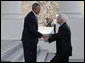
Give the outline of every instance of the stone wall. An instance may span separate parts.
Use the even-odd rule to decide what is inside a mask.
[[[60,1],[23,1],[22,4],[22,9],[23,17],[25,17],[32,9],[32,4],[36,2],[40,3],[41,5],[41,11],[39,15],[39,23],[38,21],[40,27],[41,26],[48,26],[47,21],[52,24],[51,25],[52,27],[53,23],[54,20],[52,19],[55,19],[55,15],[58,13],[59,7],[59,3],[58,2]],[[84,2],[82,0],[80,3],[80,10],[82,14],[83,16],[84,14]]]
[[[41,11],[39,15],[39,26],[46,26],[47,25],[47,21],[50,22],[52,26],[53,22],[53,20],[55,17],[58,11],[58,6],[59,8],[58,1],[23,1],[22,4],[22,8],[23,16],[25,17],[27,14],[28,13],[32,10],[32,5],[34,2],[38,2],[41,6]],[[50,21],[48,21],[48,20],[49,20]]]

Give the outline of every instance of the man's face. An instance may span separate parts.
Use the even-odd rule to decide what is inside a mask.
[[[61,16],[58,16],[57,23],[60,24],[61,22]]]
[[[39,13],[41,9],[40,5],[39,7],[38,5],[36,9],[34,9],[34,12],[37,14],[39,14]]]

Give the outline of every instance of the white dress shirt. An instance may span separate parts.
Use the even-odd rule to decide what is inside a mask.
[[[36,17],[38,21],[38,16],[32,9],[32,11]]]

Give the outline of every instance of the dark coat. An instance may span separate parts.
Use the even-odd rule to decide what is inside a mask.
[[[38,22],[33,12],[31,11],[25,18],[24,25],[23,34],[22,32],[22,37],[21,41],[26,40],[30,41],[28,42],[32,41],[35,42],[33,41],[37,41],[39,40],[37,39],[42,37],[42,35],[39,31],[38,33]]]
[[[36,58],[37,54],[36,56],[37,52],[37,48],[38,38],[41,38],[42,36],[43,35],[39,32],[38,31],[38,21],[36,17],[32,11],[25,17],[24,23],[24,27],[22,35],[22,39],[21,40],[23,45],[24,53],[25,62],[36,62]]]
[[[56,41],[56,47],[57,53],[56,54],[62,55],[67,57],[72,55],[72,51],[71,40],[71,32],[69,26],[65,23],[63,24],[61,24],[63,25],[59,27],[58,33],[54,34],[52,34],[48,40],[49,42],[50,43],[54,41]]]

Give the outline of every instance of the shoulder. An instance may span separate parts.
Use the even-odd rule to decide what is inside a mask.
[[[26,19],[31,19],[35,18],[35,17],[32,11],[30,12],[26,15],[25,19],[28,18]]]
[[[67,23],[64,23],[62,26],[62,28],[68,28],[69,27]]]
[[[68,24],[66,23],[64,23],[61,28],[62,29],[66,31],[70,31],[70,28]]]
[[[24,21],[27,23],[31,23],[29,22],[34,23],[35,21],[35,17],[33,13],[31,12],[29,13],[28,13],[26,17],[25,16]]]

